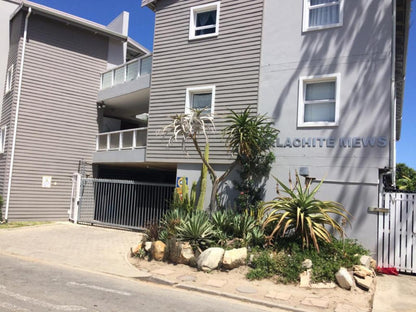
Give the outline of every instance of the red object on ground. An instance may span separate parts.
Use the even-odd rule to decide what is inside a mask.
[[[392,267],[377,267],[377,272],[380,273],[384,274],[393,275],[397,276],[398,274],[398,272],[396,268]]]

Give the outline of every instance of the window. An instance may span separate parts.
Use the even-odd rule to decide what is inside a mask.
[[[220,2],[215,2],[215,3],[192,7],[190,13],[189,40],[217,36],[219,31],[219,22],[220,6]]]
[[[343,0],[304,0],[303,31],[313,30],[334,27],[338,26],[342,26],[343,14]]]
[[[186,101],[185,112],[188,113],[190,112],[190,109],[205,109],[208,114],[214,114],[215,92],[215,86],[204,86],[202,87],[197,87],[187,88],[186,93]]]
[[[5,91],[6,93],[10,91],[11,91],[12,87],[13,77],[13,65],[11,65],[7,71],[6,78],[6,82]]]
[[[0,129],[0,155],[2,152],[3,154],[5,150],[6,136],[6,126],[5,126],[1,128]]]
[[[340,93],[340,74],[332,74],[330,75],[311,77],[301,77],[299,84],[298,126],[337,126],[339,117]]]

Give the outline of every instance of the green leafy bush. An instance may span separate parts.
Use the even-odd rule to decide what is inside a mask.
[[[342,267],[350,268],[354,265],[359,263],[359,256],[367,254],[369,252],[356,242],[358,241],[348,239],[344,241],[333,239],[333,243],[325,243],[321,245],[321,253],[313,248],[301,249],[301,242],[293,240],[281,239],[275,247],[277,250],[274,254],[269,251],[264,251],[254,257],[253,264],[254,269],[248,273],[247,278],[252,279],[257,279],[266,278],[274,276],[278,282],[289,283],[293,283],[299,281],[299,275],[303,272],[302,263],[305,259],[309,259],[313,262],[312,273],[312,282],[326,282],[335,281],[335,273]]]
[[[327,227],[331,228],[342,236],[344,233],[344,229],[338,222],[334,220],[331,214],[339,216],[349,223],[348,213],[341,204],[331,201],[323,201],[315,199],[315,195],[323,183],[323,180],[314,188],[310,190],[310,183],[303,188],[301,184],[299,175],[296,172],[296,184],[292,187],[287,186],[276,178],[278,184],[283,188],[287,196],[280,196],[276,199],[264,204],[265,213],[266,217],[263,226],[265,228],[270,225],[274,227],[271,234],[268,238],[270,242],[276,236],[284,237],[293,236],[302,240],[302,248],[308,248],[311,242],[319,253],[319,243],[324,242],[329,243],[331,240],[331,235]]]

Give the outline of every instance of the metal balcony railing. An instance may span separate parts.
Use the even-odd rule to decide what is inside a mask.
[[[96,139],[96,151],[125,150],[146,147],[147,133],[147,128],[135,128],[137,129],[132,129],[102,133],[97,134]]]
[[[135,59],[112,69],[101,74],[101,89],[109,88],[115,85],[134,80],[141,76],[150,74],[152,66],[152,56],[148,56],[136,59]]]

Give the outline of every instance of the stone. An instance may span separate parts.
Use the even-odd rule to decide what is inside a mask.
[[[164,260],[166,245],[161,241],[155,241],[152,245],[151,252],[152,258],[157,261],[161,261]]]
[[[168,240],[167,245],[166,258],[171,262],[175,264],[184,264],[188,265],[191,259],[195,257],[194,254],[192,247],[189,242],[178,242],[176,239],[172,238]]]
[[[248,248],[244,247],[243,248],[233,249],[225,251],[224,256],[222,262],[222,266],[226,269],[233,269],[243,265],[245,265],[247,257],[247,249]]]
[[[185,264],[187,265],[191,263],[191,261],[195,259],[195,256],[192,247],[189,242],[185,242],[180,244],[180,248],[179,261],[180,264]]]
[[[152,242],[148,242],[150,241],[146,242],[145,243],[144,248],[146,252],[149,252],[150,251],[152,246]]]
[[[300,274],[300,285],[298,285],[302,288],[309,288],[311,283],[311,269],[308,269]]]
[[[328,308],[329,306],[329,301],[325,299],[313,297],[307,297],[302,300],[301,303],[305,305],[318,307],[321,308]]]
[[[350,290],[355,284],[353,279],[351,275],[347,270],[346,268],[341,267],[337,273],[335,274],[336,280],[340,287],[345,289]]]
[[[226,280],[210,279],[206,282],[207,287],[208,286],[219,288],[223,287],[227,282]]]
[[[355,281],[357,285],[365,290],[369,290],[370,289],[373,282],[373,278],[369,276],[365,276],[365,278],[361,278],[356,276],[354,276]]]
[[[305,259],[302,263],[302,268],[307,269],[311,269],[313,265],[312,261],[309,259]]]
[[[208,272],[218,268],[223,258],[224,254],[224,249],[217,247],[212,247],[214,248],[209,248],[202,252],[199,256],[197,260],[197,266],[198,270],[201,270],[205,272]]]
[[[237,291],[241,293],[248,294],[252,294],[257,293],[257,290],[255,288],[248,286],[243,286],[245,285],[241,286],[240,286],[236,288]]]
[[[368,268],[372,267],[371,266],[371,262],[372,258],[370,256],[364,255],[360,257],[360,264],[365,267]]]
[[[374,270],[376,270],[377,266],[377,262],[376,260],[372,258],[370,262],[370,268]]]
[[[365,278],[367,276],[373,276],[374,273],[373,272],[371,269],[369,269],[362,265],[354,265],[353,267],[353,271],[354,275],[358,276],[362,278]]]

